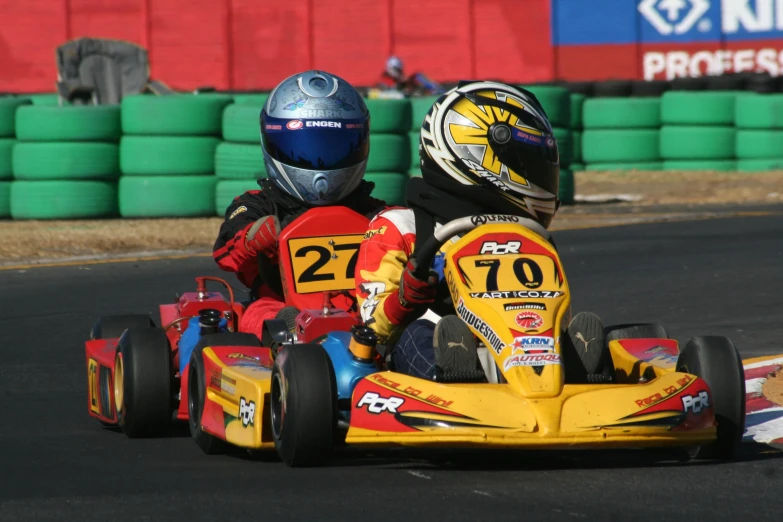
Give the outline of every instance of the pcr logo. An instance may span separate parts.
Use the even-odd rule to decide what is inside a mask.
[[[512,241],[502,244],[492,241],[482,243],[480,254],[485,254],[487,253],[495,255],[502,255],[514,253],[519,253],[519,249],[521,248],[521,242],[517,241]]]
[[[704,409],[709,407],[709,394],[705,391],[700,391],[697,396],[684,396],[681,398],[684,410],[685,413],[692,412],[695,414],[699,414]]]
[[[363,406],[367,406],[367,410],[371,413],[378,414],[388,411],[390,413],[397,413],[397,409],[405,403],[404,398],[396,397],[385,398],[374,392],[367,392],[362,397],[358,403],[356,408],[360,408]]]
[[[711,30],[711,24],[709,20],[701,20],[710,8],[710,0],[642,0],[638,5],[638,10],[647,21],[662,35],[669,35],[674,34],[679,35],[687,33],[698,23],[698,29],[704,32]]]

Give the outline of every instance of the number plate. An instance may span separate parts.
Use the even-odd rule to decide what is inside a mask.
[[[523,255],[485,256],[466,256],[459,258],[458,263],[460,269],[469,282],[469,289],[473,292],[492,292],[499,291],[506,292],[544,289],[553,290],[561,288],[562,282],[558,276],[554,261],[550,257],[542,255]]]
[[[295,289],[297,294],[304,294],[335,290],[354,290],[355,284],[354,271],[363,234],[328,236],[292,239],[288,240],[288,244]]]
[[[88,365],[88,385],[90,409],[96,414],[100,414],[100,410],[98,402],[99,391],[98,374],[98,362],[91,358],[90,357]]]

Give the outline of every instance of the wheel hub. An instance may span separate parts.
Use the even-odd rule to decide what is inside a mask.
[[[124,368],[122,354],[118,352],[115,357],[113,388],[115,407],[118,416],[124,408]]]

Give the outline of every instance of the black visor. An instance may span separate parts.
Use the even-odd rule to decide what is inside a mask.
[[[335,170],[353,166],[367,158],[369,150],[369,128],[368,121],[364,119],[345,120],[315,119],[283,119],[266,116],[262,111],[261,120],[261,134],[264,148],[271,157],[286,165],[301,169],[314,170]]]

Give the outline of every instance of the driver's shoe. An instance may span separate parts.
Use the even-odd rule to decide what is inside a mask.
[[[436,371],[436,380],[440,380],[456,382],[474,381],[480,379],[484,373],[480,368],[476,340],[471,330],[457,315],[448,315],[441,318],[435,326],[433,337]]]
[[[604,327],[599,317],[591,312],[581,312],[573,317],[568,327],[568,336],[581,361],[589,380],[593,380],[592,376],[602,375],[604,364],[603,357],[605,350],[605,344]]]

